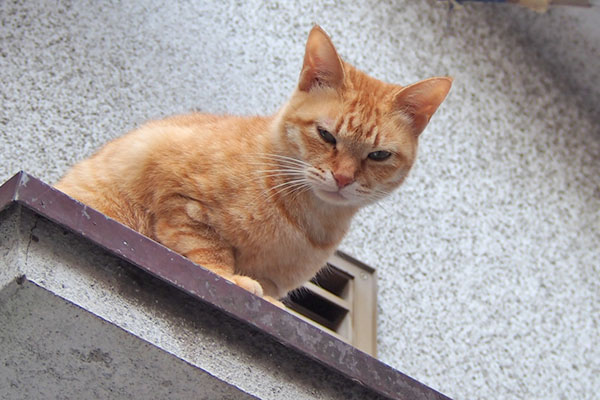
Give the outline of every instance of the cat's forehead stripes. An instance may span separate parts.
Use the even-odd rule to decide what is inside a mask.
[[[338,133],[363,143],[367,143],[374,147],[378,146],[380,142],[381,124],[384,117],[384,110],[382,105],[375,102],[362,101],[361,97],[373,97],[363,92],[356,92],[352,99],[346,101],[343,110],[336,123],[335,130]]]

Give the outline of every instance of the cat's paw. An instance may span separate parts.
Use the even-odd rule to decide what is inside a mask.
[[[250,292],[260,297],[263,297],[263,289],[259,282],[253,279],[246,276],[240,275],[234,275],[231,280],[237,285]]]
[[[263,298],[276,306],[282,309],[286,309],[286,307],[284,303],[270,296],[266,295],[262,297]]]

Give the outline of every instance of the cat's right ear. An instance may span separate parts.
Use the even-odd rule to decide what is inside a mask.
[[[301,72],[298,86],[299,90],[308,92],[317,87],[338,89],[342,86],[344,79],[344,72],[342,62],[337,53],[328,35],[316,24],[310,32],[306,45],[303,67]]]

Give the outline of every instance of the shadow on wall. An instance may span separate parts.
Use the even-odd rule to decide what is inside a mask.
[[[508,24],[505,34],[513,36],[522,46],[530,50],[528,54],[532,66],[539,69],[541,74],[550,74],[554,79],[554,84],[571,100],[594,121],[600,120],[600,86],[591,82],[600,82],[600,14],[600,5],[589,8],[571,7],[552,7],[545,15],[514,7],[499,7],[495,10],[486,14],[489,20],[505,19]],[[592,132],[600,141],[600,125],[594,123]]]
[[[519,155],[523,161],[523,174],[531,173],[549,182],[558,174],[570,192],[576,192],[584,204],[600,198],[600,184],[595,177],[600,176],[600,163],[593,155],[600,153],[600,86],[590,83],[600,81],[600,20],[600,8],[554,7],[543,15],[517,6],[502,4],[477,4],[455,10],[449,25],[448,34],[463,42],[462,47],[487,45],[481,39],[470,36],[469,32],[461,29],[459,21],[466,14],[476,12],[483,17],[488,25],[494,29],[493,35],[501,35],[509,45],[499,48],[479,49],[483,63],[494,66],[494,73],[491,77],[482,72],[481,80],[495,80],[492,84],[499,88],[499,95],[506,95],[505,115],[499,117],[510,120],[510,125],[527,145],[519,149],[524,153]],[[530,160],[540,170],[528,171]],[[509,141],[512,133],[505,133]]]

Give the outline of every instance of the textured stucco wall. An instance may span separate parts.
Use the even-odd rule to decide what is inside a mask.
[[[342,249],[379,269],[379,356],[385,362],[455,398],[592,398],[600,389],[600,338],[599,317],[600,168],[599,89],[598,10],[554,9],[542,16],[512,6],[472,5],[456,11],[451,18],[438,2],[391,1],[240,2],[133,2],[109,5],[90,1],[52,3],[7,1],[0,3],[0,101],[1,181],[22,168],[51,183],[74,161],[91,154],[95,148],[145,120],[192,109],[237,113],[272,113],[291,91],[298,75],[306,34],[314,21],[329,31],[343,58],[383,80],[406,84],[428,76],[449,74],[455,77],[454,89],[422,138],[419,160],[404,187],[379,206],[367,208],[358,216]]]
[[[2,339],[0,343],[0,398],[13,400],[26,399],[124,399],[128,398],[141,399],[201,399],[205,400],[224,399],[247,400],[257,399],[156,347],[97,317],[32,283],[25,280],[19,284],[15,282],[0,290],[0,319],[2,323]]]
[[[164,283],[80,237],[18,205],[14,205],[0,212],[0,269],[3,279],[13,273],[12,281],[0,280],[0,398],[5,399],[169,398],[184,399],[269,399],[378,400],[384,398],[356,382],[323,366],[307,356],[281,344],[270,336],[228,316],[223,312]],[[14,239],[10,244],[5,238]]]

